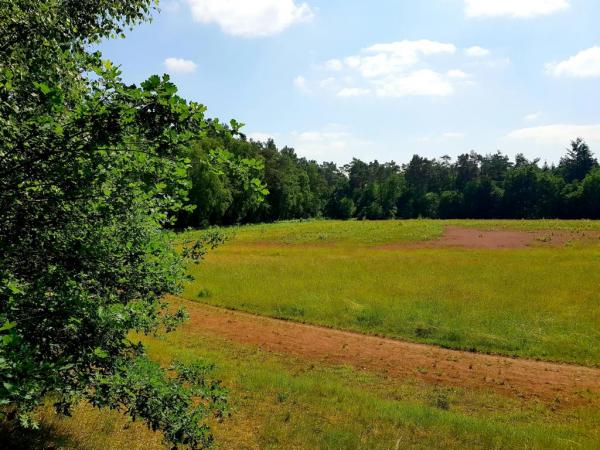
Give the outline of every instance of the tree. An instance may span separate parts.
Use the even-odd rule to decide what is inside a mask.
[[[461,218],[463,215],[463,197],[462,193],[455,191],[445,191],[440,194],[439,208],[439,217],[443,219]]]
[[[479,166],[481,158],[481,156],[474,152],[470,152],[472,153],[459,155],[455,164],[454,165],[454,169],[456,173],[456,184],[457,188],[462,190],[468,183],[478,178],[480,170]]]
[[[587,175],[582,184],[582,197],[583,197],[586,210],[584,213],[585,217],[592,219],[600,219],[600,168],[597,168]]]
[[[512,166],[508,156],[504,155],[499,151],[494,154],[489,154],[481,158],[481,178],[495,182],[502,182]]]
[[[594,168],[598,166],[598,163],[595,159],[589,147],[582,138],[578,138],[571,142],[571,147],[567,151],[567,155],[561,159],[558,168],[559,172],[568,183],[576,180],[580,181],[584,179],[587,174]]]
[[[571,142],[571,147],[567,151],[567,155],[560,159],[560,163],[558,166],[558,170],[568,184],[569,183],[576,180],[580,181],[584,179],[587,174],[590,173],[593,168],[598,166],[598,163],[594,157],[589,147],[582,138],[578,138]]]
[[[559,212],[561,203],[561,191],[563,190],[564,182],[550,173],[542,170],[536,165],[529,165],[514,170],[509,173],[505,181],[504,209],[506,217],[517,218],[543,218],[556,217]]]
[[[147,359],[142,345],[130,338],[132,331],[150,333],[172,329],[185,317],[182,311],[169,312],[163,295],[180,291],[185,274],[182,255],[176,252],[163,228],[185,205],[188,186],[188,150],[194,141],[209,134],[227,136],[229,131],[216,121],[205,120],[203,105],[185,102],[167,77],[152,76],[139,87],[124,84],[116,67],[85,49],[102,38],[122,34],[124,28],[148,19],[153,5],[151,0],[18,0],[0,3],[0,169],[0,400],[7,418],[16,417],[23,427],[36,426],[31,413],[48,395],[55,399],[57,411],[68,415],[71,405],[83,397],[96,406],[118,409],[162,431],[167,441],[196,448],[208,446],[213,441],[205,421],[211,413],[221,417],[226,411],[225,390],[211,378],[209,365],[200,363],[162,368]],[[187,248],[183,255],[199,260],[207,249],[222,239],[213,234]],[[232,120],[231,133],[236,134],[240,125]]]

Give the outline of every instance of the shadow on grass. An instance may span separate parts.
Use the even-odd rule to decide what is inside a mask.
[[[73,441],[52,426],[45,424],[41,424],[39,430],[25,430],[11,422],[0,422],[0,448],[3,450],[50,450],[62,448],[73,448]]]

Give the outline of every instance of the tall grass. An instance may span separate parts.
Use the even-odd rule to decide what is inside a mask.
[[[490,392],[433,386],[410,380],[397,380],[345,367],[330,367],[264,352],[254,347],[231,343],[205,334],[202,329],[187,326],[163,339],[145,338],[153,358],[167,365],[174,358],[188,361],[204,359],[217,363],[218,373],[230,390],[232,417],[212,424],[219,447],[225,449],[326,449],[330,450],[415,448],[464,449],[543,449],[598,448],[600,441],[599,423],[600,413],[597,409],[552,410],[548,405],[503,397]],[[60,448],[83,448],[91,450],[161,449],[160,437],[111,413],[101,413],[82,405],[73,418],[59,419],[44,411],[44,426],[53,431]]]
[[[190,269],[196,280],[187,287],[184,296],[189,299],[265,315],[463,349],[578,363],[594,366],[600,365],[600,243],[576,244],[555,248],[501,249],[497,250],[399,247],[384,248],[383,244],[431,239],[441,236],[445,224],[492,228],[587,230],[600,230],[600,223],[585,221],[505,221],[501,222],[437,221],[339,222],[315,221],[244,227],[237,229],[229,242],[208,256],[204,264]]]

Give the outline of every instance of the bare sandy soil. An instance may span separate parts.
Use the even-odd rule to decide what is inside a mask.
[[[172,303],[184,303],[191,319],[185,326],[187,332],[212,334],[240,343],[254,345],[268,351],[326,364],[352,366],[358,369],[379,372],[398,379],[419,379],[428,383],[478,389],[492,389],[500,393],[521,398],[534,398],[563,407],[585,404],[600,404],[600,369],[449,350],[433,346],[417,344],[279,320],[216,308],[172,297]]]
[[[379,249],[388,250],[407,248],[447,248],[451,247],[481,249],[516,249],[534,246],[541,247],[560,247],[572,242],[591,242],[600,240],[600,233],[589,231],[582,232],[564,231],[540,231],[532,232],[513,230],[495,230],[487,231],[475,229],[449,226],[445,228],[444,233],[440,239],[416,243],[394,243],[378,247]]]

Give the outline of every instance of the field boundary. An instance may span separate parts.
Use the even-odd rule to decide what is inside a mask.
[[[236,342],[256,346],[266,351],[333,365],[348,365],[357,369],[378,372],[392,378],[415,379],[432,384],[491,390],[514,397],[535,399],[560,406],[588,404],[600,405],[600,369],[565,363],[549,362],[448,349],[432,345],[404,341],[267,317],[208,305],[177,297],[170,297],[172,303],[185,304],[191,319],[184,327],[186,332],[207,333]]]

